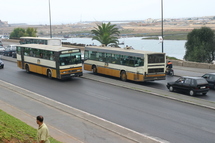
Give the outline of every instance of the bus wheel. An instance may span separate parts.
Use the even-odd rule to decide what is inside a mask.
[[[97,70],[96,66],[93,66],[93,74],[97,74]]]
[[[47,77],[51,79],[52,78],[52,74],[50,70],[48,70],[47,73]]]
[[[29,66],[27,64],[25,67],[27,73],[30,73]]]
[[[122,71],[120,77],[122,81],[126,81],[127,80],[127,76],[125,72],[126,71]]]

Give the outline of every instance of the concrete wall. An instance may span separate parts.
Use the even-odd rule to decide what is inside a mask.
[[[2,39],[2,42],[6,42],[19,43],[19,40],[7,39]]]
[[[202,63],[194,62],[185,61],[179,60],[172,60],[170,61],[174,64],[173,65],[179,66],[190,67],[195,68],[210,69],[215,69],[215,64]]]

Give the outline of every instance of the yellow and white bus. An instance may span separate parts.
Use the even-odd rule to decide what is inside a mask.
[[[20,37],[20,44],[42,44],[47,45],[58,46],[62,46],[62,42],[61,39],[44,38],[42,37]]]
[[[36,44],[26,44],[22,45],[18,45],[16,46],[17,56],[17,66],[21,68],[26,70],[26,72],[32,72],[45,75],[49,78],[54,78],[61,79],[73,77],[79,77],[83,75],[82,68],[81,52],[80,49],[75,48],[71,48],[59,46],[55,46]]]
[[[165,80],[166,74],[165,76],[166,66],[166,54],[164,53],[160,53],[144,51],[128,49],[115,48],[109,47],[87,46],[85,49],[84,57],[85,59],[84,66],[84,70],[93,71],[94,74],[98,73],[107,75],[121,78],[124,81],[129,80],[142,82],[140,81],[144,81]]]

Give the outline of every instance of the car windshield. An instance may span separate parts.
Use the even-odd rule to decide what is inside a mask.
[[[196,82],[197,80],[197,84],[208,84],[208,82],[204,79],[197,79]]]

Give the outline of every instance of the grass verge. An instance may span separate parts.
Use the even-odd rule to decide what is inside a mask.
[[[188,32],[186,31],[165,31],[164,34],[164,40],[187,40],[187,36]],[[158,40],[158,36],[161,36],[161,33],[148,33],[148,34],[144,36],[147,37],[142,39],[153,39]]]
[[[0,141],[1,143],[14,142],[18,142],[27,143],[32,142],[30,143],[35,143],[37,142],[36,138],[37,130],[23,122],[16,118],[12,116],[1,110],[0,111]],[[50,138],[50,142],[53,143],[62,143],[52,138]]]
[[[181,60],[174,57],[167,56],[167,59],[170,60]]]

